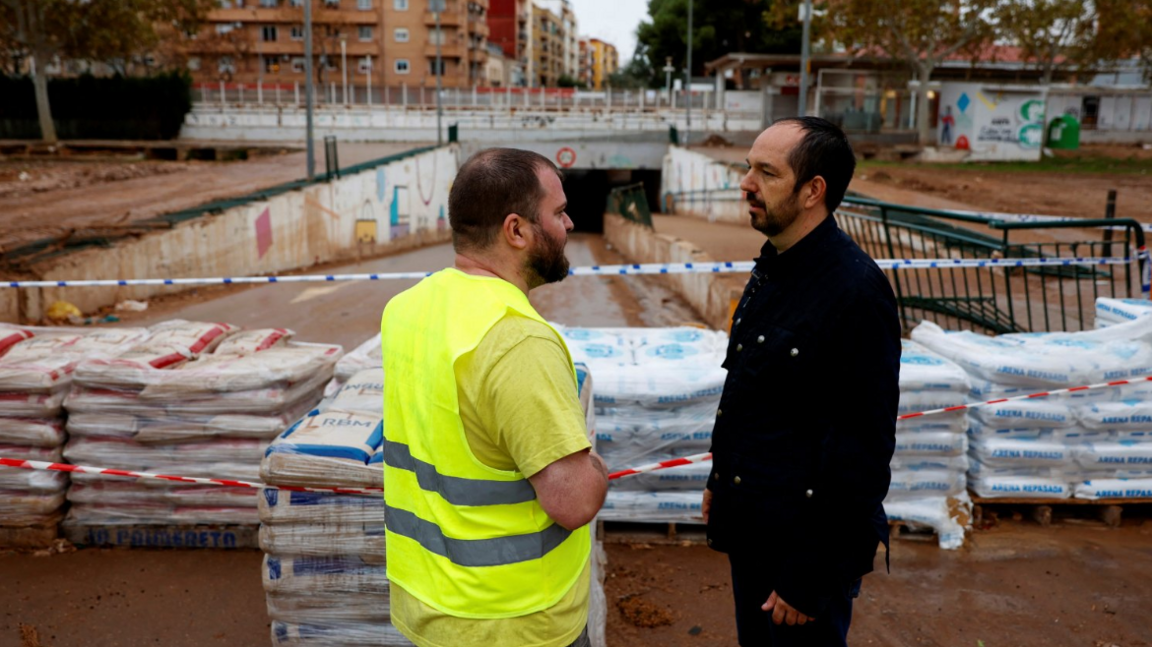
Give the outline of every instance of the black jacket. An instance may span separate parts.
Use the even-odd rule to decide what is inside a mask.
[[[779,568],[776,589],[781,598],[804,613],[818,618],[828,597],[871,570],[878,544],[888,540],[887,520],[882,505],[890,483],[899,390],[900,329],[893,290],[883,272],[829,217],[782,255],[766,242],[735,314],[725,365],[728,373],[713,433],[713,472],[707,484],[714,496],[708,526],[708,544],[719,551],[758,551]]]

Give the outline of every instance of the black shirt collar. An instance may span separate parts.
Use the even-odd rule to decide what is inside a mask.
[[[756,268],[762,271],[780,271],[799,267],[819,258],[821,250],[839,229],[834,217],[829,215],[804,237],[783,253],[779,253],[769,240],[765,242],[761,249],[760,256],[755,259]]]

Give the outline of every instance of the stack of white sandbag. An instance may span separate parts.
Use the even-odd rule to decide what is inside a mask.
[[[64,404],[69,413],[64,458],[75,464],[185,476],[257,481],[263,452],[269,442],[319,401],[342,351],[339,346],[292,342],[293,331],[282,329],[240,330],[228,324],[175,320],[151,326],[148,337],[115,357],[86,359],[76,367],[74,385]],[[243,487],[199,486],[175,482],[116,480],[76,473],[67,499],[73,504],[64,527],[128,524],[152,525],[257,524],[257,490]]]
[[[612,471],[709,451],[713,426],[726,375],[722,366],[728,339],[724,333],[688,327],[671,328],[560,328],[575,361],[586,363],[597,381],[594,396],[597,448]],[[614,480],[600,518],[607,520],[648,521],[700,521],[701,493],[708,479],[710,463],[701,463]]]
[[[968,465],[967,420],[963,413],[946,413],[898,421],[896,428],[896,448],[891,462],[892,480],[884,506],[889,517],[913,525],[926,525],[936,531],[941,548],[958,549],[963,543],[965,524],[958,512],[967,506],[966,475]],[[968,376],[959,366],[918,344],[904,340],[902,345],[898,415],[902,415],[956,406],[964,403],[969,389]]]
[[[1145,299],[1122,299],[1103,297],[1097,297],[1095,304],[1095,325],[1097,329],[1106,328],[1117,324],[1126,323],[1148,315],[1152,313],[1152,301]]]
[[[62,403],[72,383],[74,368],[85,357],[108,357],[147,337],[147,330],[135,328],[111,328],[89,329],[0,326],[0,456],[7,458],[60,462],[65,438],[65,421]],[[59,523],[69,479],[65,473],[36,471],[0,466],[0,527],[53,528]]]
[[[970,486],[979,496],[1005,498],[1114,498],[1119,491],[1146,492],[1152,484],[1152,443],[1148,443],[1152,420],[1143,420],[1142,403],[1152,396],[1152,389],[1142,384],[1078,391],[1070,394],[984,405],[970,409]],[[1145,341],[1152,317],[1100,330],[1075,333],[1019,334],[989,337],[969,332],[945,332],[933,323],[923,323],[912,332],[913,339],[956,362],[969,374],[972,384],[970,400],[979,402],[1091,384],[1097,384],[1152,375],[1152,345]]]

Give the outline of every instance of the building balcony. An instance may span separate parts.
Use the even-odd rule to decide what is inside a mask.
[[[462,58],[464,55],[464,47],[459,44],[442,44],[440,54],[442,58]],[[429,44],[425,46],[425,56],[429,58],[435,58],[436,54],[436,44]]]
[[[490,34],[490,28],[486,22],[476,21],[470,21],[468,24],[468,32],[483,36],[487,38]]]
[[[463,16],[450,5],[447,11],[440,14],[440,21],[441,27],[459,27],[463,21]],[[425,12],[424,17],[425,26],[434,27],[436,23],[435,13],[431,12]]]
[[[294,24],[303,23],[303,8],[290,6],[276,8],[258,8],[216,9],[209,12],[206,19],[207,24],[219,23]],[[360,11],[353,7],[345,9],[323,9],[318,6],[313,14],[313,23],[318,24],[378,24],[377,12],[369,11]]]

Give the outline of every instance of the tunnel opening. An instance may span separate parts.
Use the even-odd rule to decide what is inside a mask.
[[[601,169],[565,169],[563,185],[569,206],[567,212],[573,221],[575,232],[603,233],[604,214],[607,207],[608,195],[613,188],[643,182],[650,209],[654,212],[659,210],[659,194],[661,182],[661,170]]]

